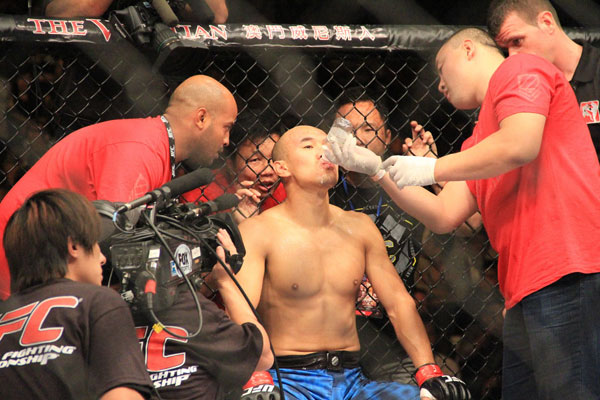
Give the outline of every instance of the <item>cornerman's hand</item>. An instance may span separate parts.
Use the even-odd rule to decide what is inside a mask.
[[[244,386],[242,395],[240,400],[280,400],[280,393],[279,388],[275,386],[271,375],[268,371],[257,371],[259,372],[254,372],[251,378]]]
[[[357,172],[371,176],[376,175],[381,169],[382,163],[380,157],[367,148],[358,146],[356,140],[357,139],[350,135],[342,143],[336,142],[329,142],[328,146],[324,146],[324,155],[327,160],[342,167],[347,170]]]
[[[240,223],[247,218],[258,214],[259,210],[260,192],[251,186],[255,183],[251,181],[243,181],[238,184],[238,188],[236,194],[240,200],[239,204],[235,208],[233,212],[233,217],[236,223]]]
[[[410,122],[412,133],[412,138],[406,138],[402,147],[402,151],[404,155],[421,156],[421,157],[438,158],[438,154],[436,145],[433,136],[430,132],[425,130],[423,126],[414,121]]]
[[[419,367],[415,376],[418,384],[421,389],[420,393],[421,399],[444,400],[471,400],[471,395],[465,383],[461,380],[455,377],[443,374],[439,366],[435,364],[427,364]]]
[[[436,159],[425,157],[403,156],[392,156],[383,162],[382,168],[389,173],[391,178],[401,190],[404,186],[427,186],[436,183],[434,176],[434,170]]]

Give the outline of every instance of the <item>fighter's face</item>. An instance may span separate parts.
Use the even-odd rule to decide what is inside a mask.
[[[253,188],[258,190],[261,194],[261,198],[266,197],[277,181],[278,178],[273,169],[270,162],[274,145],[279,138],[279,134],[270,134],[267,138],[261,139],[256,143],[249,139],[245,141],[238,147],[233,160],[233,168],[237,175],[238,182],[246,181],[250,181],[254,182]]]
[[[325,132],[315,128],[307,127],[304,129],[295,131],[293,136],[290,141],[286,160],[289,170],[294,177],[296,181],[303,185],[310,185],[314,184],[320,187],[330,188],[337,182],[338,176],[338,170],[337,166],[327,161],[323,158],[323,147],[327,142]]]
[[[350,121],[353,127],[354,133],[358,140],[358,145],[366,147],[378,155],[383,155],[391,139],[391,134],[390,130],[386,129],[385,124],[381,115],[372,102],[368,101],[361,101],[354,104],[346,104],[340,107],[337,111],[338,115]]]
[[[542,24],[541,26],[528,23],[514,12],[508,15],[501,26],[498,34],[495,40],[499,47],[506,49],[510,55],[521,53],[534,54],[543,57],[552,62],[554,58],[551,51],[553,38],[547,34]]]

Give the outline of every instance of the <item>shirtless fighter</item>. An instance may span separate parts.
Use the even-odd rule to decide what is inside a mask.
[[[281,373],[286,399],[419,399],[419,388],[394,382],[370,382],[358,368],[359,344],[355,321],[355,299],[363,277],[366,273],[388,314],[399,340],[418,369],[416,378],[421,390],[420,398],[441,400],[470,399],[466,385],[456,378],[442,375],[440,368],[435,364],[428,338],[413,299],[406,290],[388,257],[381,234],[367,215],[341,209],[329,203],[328,190],[338,181],[338,167],[322,159],[326,133],[310,126],[298,126],[285,133],[273,149],[273,167],[285,186],[288,200],[257,216],[246,220],[240,226],[247,253],[237,278],[257,309],[271,340]]]

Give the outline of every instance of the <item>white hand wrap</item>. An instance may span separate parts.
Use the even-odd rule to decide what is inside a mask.
[[[434,400],[435,400],[435,397],[431,394],[429,390],[425,389],[420,389],[420,397],[423,398]]]
[[[405,156],[392,156],[383,162],[382,168],[388,172],[391,178],[400,189],[406,186],[427,186],[436,183],[434,176],[434,170],[437,159],[427,157]]]
[[[365,174],[369,176],[376,175],[381,169],[381,158],[371,151],[363,147],[359,147],[356,143],[356,139],[351,134],[338,130],[335,135],[328,134],[327,138],[329,145],[324,147],[324,157],[329,161],[340,166],[349,171],[353,171]]]

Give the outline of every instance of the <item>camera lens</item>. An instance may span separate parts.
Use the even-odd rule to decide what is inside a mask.
[[[161,23],[157,23],[154,25],[155,31],[152,40],[152,45],[155,51],[159,52],[159,53],[165,49],[169,49],[172,50],[180,45],[181,45],[178,35],[174,32],[166,25]]]

